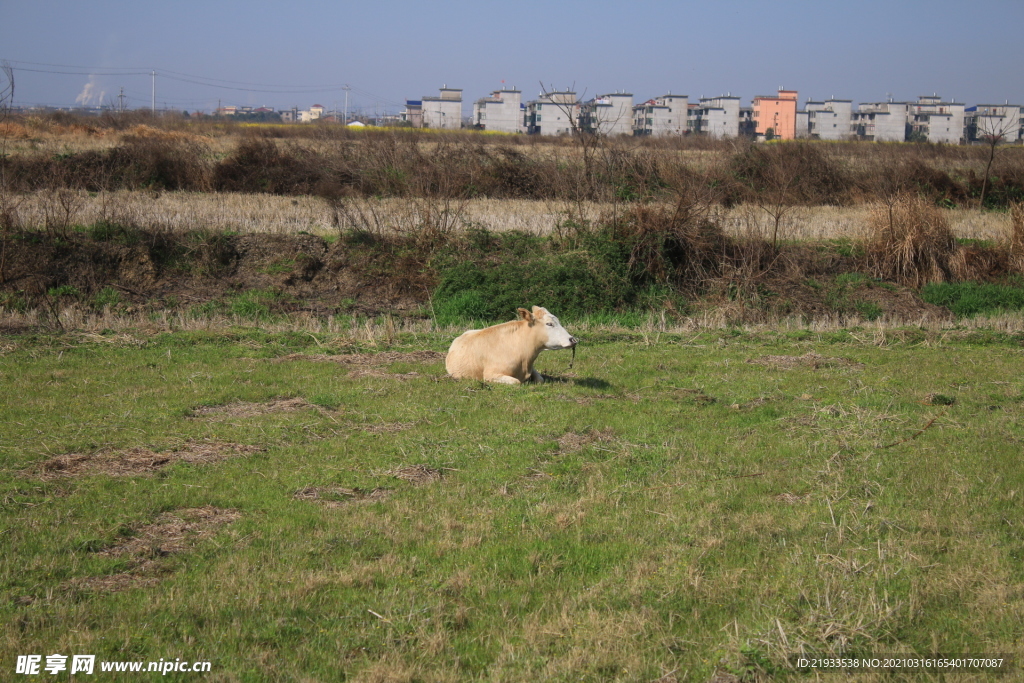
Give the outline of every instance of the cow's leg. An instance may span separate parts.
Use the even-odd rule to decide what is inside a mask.
[[[531,381],[536,384],[543,384],[544,382],[543,376],[535,368],[531,372]]]
[[[486,377],[487,381],[505,384],[515,385],[522,384],[519,380],[514,377],[507,375],[496,375],[487,378]]]

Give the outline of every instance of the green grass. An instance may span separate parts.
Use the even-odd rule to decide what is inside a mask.
[[[99,660],[209,659],[214,680],[652,680],[674,671],[680,680],[708,680],[717,669],[747,676],[788,671],[786,657],[796,652],[895,653],[1024,653],[1024,532],[1019,515],[1024,491],[1024,383],[1021,335],[931,333],[910,329],[885,334],[729,331],[686,335],[590,330],[570,372],[567,354],[543,353],[537,366],[560,381],[516,388],[446,380],[442,362],[399,361],[378,367],[279,358],[292,354],[445,350],[451,335],[404,335],[390,349],[341,337],[235,329],[225,333],[181,332],[151,337],[7,337],[0,360],[0,601],[7,616],[0,625],[0,663],[9,673],[18,654],[95,653]],[[114,593],[87,589],[81,582],[133,569],[131,560],[102,553],[168,511],[206,506],[237,510],[241,516],[184,552],[152,555],[157,581]],[[261,446],[264,451],[208,464],[178,463],[150,475],[41,478],[33,468],[55,455],[141,446],[166,452],[192,438]],[[300,396],[314,405],[294,411],[231,418],[191,417],[193,408]],[[294,497],[309,486],[390,493],[356,500],[336,493],[333,507]],[[444,472],[442,480],[418,485],[388,473],[418,463]],[[836,360],[813,367],[746,362],[811,352]],[[929,393],[955,399],[950,405],[931,405]]]
[[[924,301],[949,308],[957,317],[971,317],[984,314],[1024,310],[1024,284],[967,283],[947,283],[929,284],[922,288],[921,295]]]

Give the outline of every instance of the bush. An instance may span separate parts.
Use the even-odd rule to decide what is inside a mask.
[[[513,258],[497,263],[460,263],[445,270],[434,296],[434,312],[440,324],[449,324],[465,320],[492,322],[512,319],[517,308],[537,305],[553,308],[557,315],[577,317],[596,311],[614,311],[635,303],[637,293],[606,264],[585,253],[537,254],[527,258]]]
[[[945,281],[949,275],[949,260],[958,247],[942,210],[917,194],[905,194],[896,198],[892,203],[875,205],[871,210],[869,221],[871,233],[867,247],[868,255],[876,276],[917,287],[925,284]]]

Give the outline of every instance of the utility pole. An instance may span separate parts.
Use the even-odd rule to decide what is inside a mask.
[[[348,110],[348,103],[349,91],[351,90],[350,85],[346,84],[343,89],[345,92],[345,97],[344,112],[343,125],[347,126]]]
[[[123,91],[123,86],[120,86],[120,92],[118,98],[118,113],[124,113],[124,99],[125,97]]]
[[[151,109],[155,117],[156,111],[156,74],[155,70],[151,72],[152,80],[152,92]]]

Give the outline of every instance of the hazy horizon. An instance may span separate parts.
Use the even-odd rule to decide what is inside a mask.
[[[341,111],[349,84],[349,111],[397,113],[406,100],[435,95],[442,85],[463,89],[464,115],[470,115],[472,102],[502,87],[518,87],[529,101],[544,87],[573,88],[585,98],[614,91],[632,92],[637,103],[670,92],[696,99],[731,93],[747,103],[757,95],[772,95],[780,86],[799,91],[799,101],[834,97],[859,102],[904,101],[933,93],[966,104],[1024,102],[1024,45],[1017,35],[1024,22],[1024,1],[982,0],[966,5],[948,0],[889,2],[866,0],[854,5],[798,1],[781,4],[747,0],[721,0],[715,3],[570,1],[550,5],[528,0],[511,9],[459,0],[431,4],[383,0],[373,6],[312,1],[302,5],[224,2],[133,3],[117,0],[70,4],[45,0],[29,3],[1,1],[0,57],[14,68],[16,106],[115,106],[123,86],[128,109],[151,106],[151,71],[156,70],[157,108],[210,112],[220,104],[309,109],[314,103]]]

